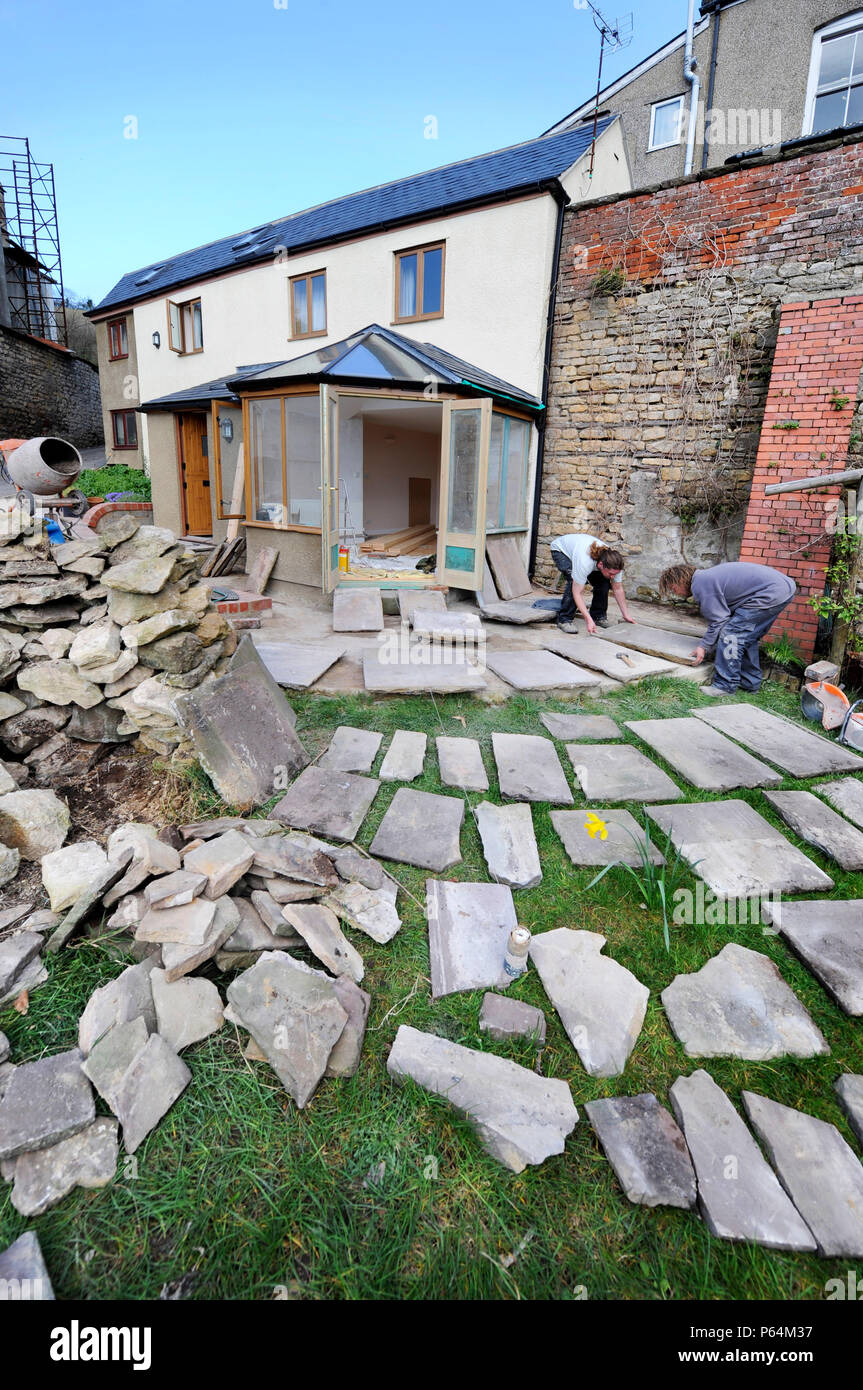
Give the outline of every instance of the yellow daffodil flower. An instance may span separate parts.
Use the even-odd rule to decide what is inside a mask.
[[[608,836],[607,824],[593,812],[588,812],[588,817],[585,823],[585,827],[591,839],[595,839],[598,833],[601,840],[605,841]]]

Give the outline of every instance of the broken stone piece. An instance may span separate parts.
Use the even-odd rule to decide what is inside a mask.
[[[541,1010],[516,999],[500,994],[486,993],[483,998],[479,1022],[480,1031],[499,1041],[507,1041],[517,1037],[524,1037],[533,1041],[538,1048],[544,1046],[546,1037],[546,1020]]]
[[[847,1115],[850,1124],[859,1142],[863,1147],[863,1075],[846,1074],[840,1076],[834,1084],[834,1088]]]
[[[220,897],[229,891],[250,867],[255,857],[254,843],[238,831],[232,830],[212,840],[186,856],[183,862],[185,871],[206,875],[208,883],[203,896],[212,900]]]
[[[650,1207],[665,1205],[686,1209],[695,1208],[697,1195],[696,1179],[685,1138],[669,1112],[661,1106],[654,1095],[647,1093],[634,1096],[623,1096],[587,1102],[585,1112],[629,1202]]]
[[[163,970],[156,969],[152,972],[151,979],[157,1019],[157,1031],[177,1054],[186,1047],[209,1036],[220,1028],[224,1022],[222,1001],[217,988],[212,982],[203,978],[184,977],[171,983],[167,982]]]
[[[163,910],[192,903],[203,891],[208,882],[207,875],[182,869],[151,881],[144,889],[144,896],[149,907],[154,909]]]
[[[6,1290],[6,1298],[13,1301],[53,1301],[54,1293],[36,1233],[28,1230],[4,1251],[0,1253],[0,1282]]]
[[[114,1025],[139,1017],[143,1018],[149,1033],[156,1029],[156,1020],[149,975],[155,963],[152,959],[145,959],[139,963],[128,967],[118,976],[93,992],[79,1020],[78,1043],[81,1052],[86,1056],[94,1046]]]
[[[115,1112],[122,1126],[124,1147],[131,1155],[160,1121],[189,1084],[192,1074],[165,1039],[157,1033],[152,1033],[143,1048],[135,1057],[119,1083],[115,1099]]]
[[[95,1119],[95,1107],[91,1085],[81,1069],[82,1055],[76,1048],[66,1052],[17,1066],[0,1104],[0,1158],[12,1158],[29,1151],[48,1147],[86,1128]]]
[[[24,969],[41,951],[43,943],[41,936],[33,932],[20,931],[0,942],[0,997],[12,989]]]
[[[73,905],[85,890],[103,873],[109,862],[105,852],[98,843],[92,840],[84,840],[60,848],[44,856],[41,862],[42,883],[48,895],[51,909],[56,912],[61,912]]]
[[[544,986],[586,1070],[593,1076],[613,1076],[622,1073],[639,1036],[645,1016],[649,990],[629,971],[609,957],[600,955],[607,939],[598,933],[559,928],[533,936],[530,954]]]
[[[115,1119],[100,1117],[82,1131],[46,1149],[20,1154],[15,1162],[11,1203],[19,1213],[27,1217],[39,1215],[55,1205],[76,1187],[95,1189],[106,1186],[115,1176],[118,1153],[118,1125]]]
[[[345,974],[335,980],[333,987],[335,995],[348,1015],[344,1030],[333,1048],[328,1061],[325,1076],[330,1077],[349,1077],[355,1075],[359,1067],[371,1000],[370,995]]]
[[[65,660],[52,661],[48,660],[24,667],[18,672],[17,681],[19,688],[33,693],[41,700],[49,704],[64,706],[74,704],[87,709],[101,702],[103,695],[98,685],[81,675],[71,661]]]
[[[401,927],[401,921],[391,896],[384,890],[373,890],[358,882],[350,882],[341,885],[325,899],[325,905],[352,927],[363,932],[377,943],[385,943],[392,939]]]
[[[297,934],[301,936],[315,956],[337,977],[346,974],[358,984],[365,974],[362,958],[341,931],[335,913],[323,905],[298,903],[285,906],[282,911],[285,919]]]
[[[21,790],[0,796],[0,840],[9,847],[17,849],[23,859],[37,862],[64,843],[71,821],[69,810],[65,803],[50,790]]]
[[[170,943],[164,943],[161,948],[162,964],[166,971],[166,979],[170,983],[189,973],[215,955],[224,945],[239,925],[240,915],[236,905],[229,897],[225,896],[217,900],[215,916],[207,935],[201,945]]]
[[[157,909],[149,908],[136,929],[136,940],[148,942],[171,943],[186,946],[199,946],[206,940],[216,916],[216,902],[199,897],[181,906]]]
[[[100,1095],[113,1111],[121,1081],[132,1062],[146,1044],[149,1035],[147,1023],[142,1015],[126,1021],[115,1024],[94,1046],[82,1065],[82,1069]]]

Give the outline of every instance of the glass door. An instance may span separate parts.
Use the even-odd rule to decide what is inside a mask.
[[[478,400],[444,402],[441,454],[441,477],[436,578],[441,582],[457,587],[474,590],[482,589],[484,565],[487,485],[492,402],[489,397]]]
[[[339,489],[338,416],[339,392],[328,384],[320,387],[321,431],[321,520],[322,542],[322,585],[324,592],[332,592],[338,584],[339,572],[338,556],[340,540],[339,525]]]

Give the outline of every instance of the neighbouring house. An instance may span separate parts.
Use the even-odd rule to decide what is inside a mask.
[[[338,546],[424,524],[437,528],[436,571],[412,582],[481,587],[486,533],[503,530],[516,536],[527,560],[534,526],[544,435],[551,319],[565,206],[631,188],[619,121],[611,117],[589,124],[367,190],[177,255],[125,275],[90,315],[96,325],[109,459],[147,468],[152,478],[155,520],[184,534],[223,536],[232,516],[244,526],[250,558],[265,544],[279,550],[274,580],[330,589],[340,582]]]

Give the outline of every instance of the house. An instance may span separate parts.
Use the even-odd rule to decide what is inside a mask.
[[[630,71],[607,85],[599,94],[599,111],[614,111],[620,117],[634,188],[643,188],[718,166],[753,149],[774,146],[863,122],[863,8],[847,8],[838,0],[702,0],[697,16],[695,0],[690,0],[690,25]],[[555,135],[593,119],[597,101],[593,95],[546,132]]]
[[[354,578],[362,539],[427,524],[438,529],[436,574],[417,574],[413,582],[481,586],[486,532],[503,530],[516,536],[528,558],[541,462],[550,330],[563,212],[569,203],[631,187],[619,120],[609,117],[578,127],[357,193],[173,256],[124,276],[90,315],[96,324],[109,458],[148,468],[152,478],[155,520],[184,534],[223,536],[231,517],[240,517],[251,558],[263,544],[279,550],[274,580],[332,589],[339,581],[338,548],[352,545]]]

